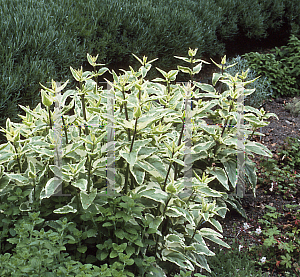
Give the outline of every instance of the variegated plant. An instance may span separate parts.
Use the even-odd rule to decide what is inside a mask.
[[[142,257],[150,253],[158,259],[157,264],[148,270],[156,271],[157,276],[166,276],[161,268],[166,261],[173,263],[184,269],[193,271],[196,266],[210,270],[205,257],[215,255],[208,249],[204,238],[226,247],[230,247],[221,240],[222,227],[215,216],[225,217],[228,203],[237,208],[235,199],[226,193],[236,187],[236,153],[237,153],[235,128],[226,128],[227,123],[237,124],[237,106],[235,101],[241,93],[251,94],[254,90],[244,90],[243,74],[234,77],[225,73],[213,75],[213,86],[196,82],[187,86],[174,84],[179,70],[190,74],[192,78],[201,71],[203,61],[194,59],[197,51],[189,49],[189,58],[177,57],[192,64],[192,68],[179,66],[177,70],[166,72],[157,68],[164,77],[149,81],[145,79],[153,61],[148,62],[146,57],[141,60],[135,56],[142,65],[136,73],[132,67],[119,77],[113,70],[113,82],[107,81],[111,86],[111,91],[99,88],[93,78],[101,75],[108,70],[105,66],[96,72],[96,57],[87,56],[89,62],[94,68],[94,72],[71,69],[73,76],[79,83],[79,88],[64,92],[61,99],[63,128],[62,147],[62,164],[61,171],[54,161],[56,142],[53,127],[56,110],[50,111],[57,93],[66,88],[67,82],[58,88],[53,80],[51,89],[45,87],[41,90],[42,102],[46,109],[39,104],[33,111],[27,107],[19,106],[26,112],[26,116],[20,116],[23,120],[23,124],[16,124],[7,119],[6,129],[0,130],[6,134],[8,142],[0,146],[0,197],[9,194],[15,187],[26,186],[32,189],[27,202],[21,204],[20,209],[24,211],[32,210],[42,204],[43,200],[55,194],[58,187],[61,183],[73,196],[69,203],[65,203],[53,212],[60,214],[70,213],[99,215],[101,206],[108,202],[98,200],[104,197],[106,189],[107,130],[98,126],[105,126],[109,119],[114,123],[115,133],[115,196],[129,195],[144,205],[143,217],[133,219],[135,223],[146,228],[148,237],[154,241],[153,245],[140,245],[135,254]],[[191,112],[193,125],[191,153],[189,162],[194,163],[194,175],[191,190],[185,190],[184,168],[185,164],[184,154],[185,144],[183,136],[186,116],[185,99],[188,94],[194,98],[212,98],[212,101],[193,100],[195,107]],[[246,134],[254,133],[257,128],[268,124],[263,121],[273,115],[248,107],[244,107],[245,113],[244,118],[250,122]],[[246,155],[252,152],[270,157],[270,151],[261,144],[245,140]],[[255,193],[256,177],[255,168],[247,157],[246,173]],[[107,115],[107,100],[112,93],[115,97],[114,118]],[[219,94],[214,87],[218,81],[228,84],[230,89]],[[211,119],[215,123],[223,123],[223,127],[215,126],[206,126],[205,118]],[[201,227],[205,221],[218,230]],[[74,107],[74,116],[65,115]],[[227,61],[225,56],[222,61],[222,69]],[[65,105],[68,97],[72,99],[69,105]],[[212,111],[215,106],[220,108]]]

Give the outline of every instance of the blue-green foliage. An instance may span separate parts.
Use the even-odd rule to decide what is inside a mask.
[[[263,77],[261,76],[260,78],[251,83],[246,86],[247,89],[251,89],[255,88],[255,92],[250,95],[245,97],[244,101],[245,105],[251,106],[256,108],[260,108],[263,103],[263,100],[266,100],[272,96],[272,89],[270,86],[270,82],[267,77]],[[253,69],[250,69],[246,59],[241,58],[241,56],[237,56],[236,58],[231,59],[228,61],[228,65],[232,64],[237,63],[235,66],[227,69],[226,72],[233,76],[237,73],[239,73],[239,76],[243,71],[245,72],[249,67],[249,69],[246,80],[244,81],[249,81],[254,79],[259,76],[258,75]]]

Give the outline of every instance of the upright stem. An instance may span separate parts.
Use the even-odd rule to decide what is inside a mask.
[[[222,134],[221,132],[221,137],[223,137],[224,132],[228,122],[228,117],[225,121],[225,123],[223,127]],[[229,113],[230,113],[233,107],[233,104],[231,104],[229,109]]]
[[[98,86],[98,76],[94,77],[96,78],[96,83]],[[93,68],[96,75],[96,67],[94,65]]]
[[[171,167],[173,162],[171,161],[169,165],[168,171],[163,185],[163,191],[165,191],[166,183],[168,178],[169,172],[170,174]],[[174,154],[172,151],[172,159],[174,155]]]
[[[15,143],[13,143],[14,148],[15,148],[17,160],[20,172],[21,173],[22,172],[20,160],[17,149],[15,145]]]
[[[135,127],[132,140],[131,142],[130,151],[129,153],[131,153],[133,148],[133,146],[135,139],[137,126],[138,118],[136,118],[135,125]],[[129,173],[129,164],[127,164],[126,174],[125,189],[125,194],[127,194],[128,185]],[[133,180],[131,184],[131,189],[133,189]]]
[[[48,111],[49,119],[50,129],[52,129],[52,125],[51,116],[51,111],[49,107],[47,107]]]
[[[162,224],[161,223],[162,229],[161,231],[164,232],[165,229],[169,219],[167,218],[166,222],[165,219]],[[168,204],[172,197],[170,196],[167,201],[164,208],[162,215],[164,216],[167,208]],[[156,239],[155,252],[155,256],[156,256],[158,245],[158,234],[156,234]],[[161,204],[161,202],[158,206],[158,210],[160,208]],[[163,233],[162,234],[163,236]]]
[[[128,112],[126,102],[125,104],[125,116],[127,121],[129,121]],[[130,129],[127,130],[128,136],[128,140],[129,142],[131,138]],[[125,101],[125,93],[124,89],[122,90],[123,98]]]
[[[221,94],[222,87],[222,83],[220,82],[218,90],[218,94]],[[224,70],[224,66],[222,63],[221,73],[223,76]]]
[[[87,121],[85,106],[85,103],[84,94],[82,94],[81,97],[82,106],[83,110],[83,116],[86,123]],[[88,127],[86,125],[85,127],[85,134],[88,135],[89,133]],[[82,90],[82,83],[80,83],[81,87]]]
[[[68,144],[67,130],[64,119],[63,115],[62,117],[62,121],[63,123],[65,136],[66,140],[66,144]]]
[[[181,144],[181,140],[183,135],[184,127],[184,123],[183,121],[181,131],[177,146],[179,146]],[[178,165],[176,162],[175,167],[174,180],[177,180],[177,173],[180,174],[176,171],[178,170]]]
[[[192,241],[196,233],[196,232],[201,225],[202,225],[204,221],[202,218],[201,223],[200,221],[197,227],[196,227],[190,240],[188,244],[189,246]]]
[[[89,194],[90,192],[90,187],[91,183],[90,185],[91,179],[91,170],[92,158],[90,154],[90,156],[88,155],[89,160],[88,167],[88,181],[87,190]],[[92,154],[94,150],[94,143],[92,146]]]

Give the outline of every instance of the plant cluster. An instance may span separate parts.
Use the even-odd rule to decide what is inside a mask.
[[[154,60],[148,62],[145,56],[143,60],[134,55],[142,66],[135,72],[132,67],[119,76],[112,70],[113,82],[108,81],[113,89],[104,91],[93,79],[109,70],[102,66],[97,72],[96,67],[102,65],[96,63],[97,57],[87,55],[87,58],[94,71],[76,70],[71,67],[71,73],[79,85],[76,90],[67,90],[60,96],[58,95],[67,85],[68,81],[58,88],[52,79],[52,88],[43,87],[41,91],[43,109],[40,102],[35,109],[19,105],[26,112],[26,116],[21,116],[23,123],[12,123],[8,117],[5,129],[1,128],[7,139],[7,143],[0,145],[1,250],[12,249],[12,244],[21,243],[21,247],[29,241],[34,249],[27,250],[43,252],[46,259],[51,244],[39,240],[45,234],[41,229],[48,226],[56,230],[54,234],[51,231],[42,238],[46,240],[57,240],[60,246],[59,250],[68,252],[73,260],[105,267],[112,276],[166,276],[174,271],[174,266],[185,271],[194,271],[196,266],[211,272],[206,257],[215,255],[207,246],[206,239],[229,249],[230,246],[222,241],[222,227],[216,216],[225,217],[228,204],[245,216],[245,213],[236,197],[229,193],[234,191],[237,184],[236,131],[231,125],[237,125],[239,111],[236,103],[241,94],[250,95],[255,89],[244,89],[244,86],[254,81],[244,81],[248,73],[237,74],[235,77],[223,72],[226,69],[226,56],[218,65],[222,69],[221,73],[213,73],[212,85],[192,81],[186,85],[173,84],[179,71],[189,74],[191,79],[201,71],[203,63],[208,63],[195,57],[197,49],[188,51],[189,57],[176,57],[190,64],[190,67],[178,66],[178,69],[167,72],[157,68],[163,77],[151,81],[144,80]],[[245,140],[245,170],[247,180],[250,182],[255,196],[256,168],[247,156],[253,153],[271,157],[271,152],[262,144],[250,141],[257,128],[268,124],[263,120],[276,115],[249,106],[244,106],[244,119],[250,124],[245,126],[245,134],[251,138]],[[22,220],[28,212],[40,212],[42,220],[36,219],[40,226],[36,233],[30,226],[28,239],[26,228],[22,226]],[[107,154],[114,143],[115,180],[111,180],[106,175]],[[25,257],[32,274],[39,274],[44,266],[28,255]],[[58,138],[54,123],[62,121],[62,137]],[[113,143],[109,140],[109,126],[113,122],[115,133]],[[113,96],[116,100],[113,117],[108,108]],[[187,167],[194,174],[188,183],[185,176]],[[190,155],[185,155],[185,146],[190,137]],[[61,187],[69,196],[55,197]],[[223,83],[228,85],[228,89],[224,91],[215,88]],[[216,125],[208,126],[203,119],[211,119]],[[59,100],[59,107],[52,111],[50,107]],[[57,252],[53,253],[56,259],[65,255]],[[25,233],[16,232],[20,226],[25,228]],[[65,114],[74,107],[74,116]],[[191,126],[190,132],[184,132],[185,126]],[[191,111],[188,101],[193,102],[194,108]],[[21,259],[19,252],[14,253],[16,259]],[[58,145],[61,139],[61,153],[58,153]],[[70,96],[71,102],[65,106],[66,99]],[[61,222],[74,227],[61,227]],[[65,215],[66,219],[60,222],[60,215]],[[17,234],[21,238],[9,240]],[[68,234],[64,245],[63,234]]]
[[[284,272],[285,276],[300,276],[300,238],[299,234],[300,230],[300,216],[297,204],[293,205],[286,204],[283,209],[283,213],[278,212],[274,207],[267,205],[265,206],[269,211],[264,214],[263,219],[259,219],[257,223],[252,222],[251,224],[246,223],[241,227],[239,229],[233,241],[237,247],[239,252],[243,252],[254,261],[254,267],[261,269],[267,269],[273,273],[276,271]],[[290,224],[282,226],[279,222],[279,217],[285,217],[286,220],[290,219]],[[251,237],[255,242],[254,244],[244,243],[246,241],[245,237]],[[228,250],[225,250],[225,252],[228,256]],[[225,255],[223,250],[222,252],[225,257]],[[238,238],[239,235],[242,238]]]
[[[200,52],[209,56],[224,55],[227,40],[239,40],[241,30],[245,30],[246,36],[250,38],[262,38],[272,32],[279,32],[284,23],[292,27],[295,34],[300,21],[298,0],[281,1],[277,0],[260,1],[232,0],[229,6],[227,0],[207,1],[203,0],[197,1],[184,0],[166,1],[149,0],[136,3],[136,1],[95,0],[87,1],[79,0],[75,2],[71,0],[51,1],[46,5],[40,1],[24,1],[8,2],[1,0],[0,21],[1,31],[0,80],[0,109],[2,113],[0,120],[0,126],[4,127],[7,118],[11,118],[15,122],[21,122],[18,114],[23,112],[16,104],[21,100],[24,106],[29,105],[32,110],[40,101],[38,91],[40,82],[44,84],[54,78],[65,80],[73,78],[68,70],[70,65],[78,67],[85,62],[85,53],[100,53],[99,59],[107,64],[127,61],[132,65],[135,61],[129,53],[135,53],[139,55],[156,56],[160,58],[157,66],[171,68],[175,61],[172,55],[183,55],[188,46],[198,47]],[[153,76],[158,74],[150,72],[148,77]],[[89,70],[89,64],[85,64],[85,70]],[[2,143],[4,138],[0,137]]]
[[[300,112],[300,103],[299,98],[298,100],[295,96],[290,103],[286,103],[286,106],[285,104],[284,109],[288,110],[293,116],[298,117],[298,116]]]
[[[299,150],[299,139],[293,138],[286,138],[285,141],[285,145],[279,149],[278,156],[278,160],[268,158],[260,161],[260,168],[261,174],[258,178],[259,183],[268,188],[268,190],[275,194],[282,194],[284,199],[294,199],[298,197],[300,193],[300,176],[295,169],[299,168],[300,161]]]
[[[267,77],[262,77],[260,78],[255,80],[254,82],[247,85],[247,88],[252,89],[256,88],[254,93],[250,95],[245,97],[244,101],[245,105],[251,106],[256,108],[259,109],[261,108],[264,100],[267,101],[272,95],[272,90],[270,87],[270,82]],[[228,60],[228,65],[236,64],[235,65],[235,66],[227,69],[226,72],[233,76],[236,72],[246,72],[247,69],[249,69],[249,64],[246,59],[238,55],[238,56],[232,59]],[[258,74],[252,69],[251,69],[247,71],[247,77],[246,81],[251,80],[252,80],[258,77]]]
[[[260,54],[256,52],[247,53],[241,57],[245,57],[250,67],[254,69],[257,74],[267,77],[269,82],[271,82],[270,88],[273,90],[275,96],[283,95],[286,96],[290,96],[299,95],[300,81],[299,82],[300,68],[299,62],[300,58],[300,40],[296,36],[292,35],[289,40],[288,45],[280,48],[280,49],[276,47],[271,53],[265,54]]]

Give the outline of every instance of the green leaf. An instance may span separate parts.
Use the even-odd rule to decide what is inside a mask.
[[[109,227],[114,225],[110,222],[106,222],[101,226],[104,227]]]
[[[139,185],[142,185],[144,181],[145,175],[145,171],[140,167],[136,164],[132,167],[131,165],[130,167],[130,171],[134,177],[136,181]]]
[[[62,214],[66,214],[72,212],[72,213],[76,213],[77,211],[78,210],[69,205],[66,205],[53,211],[55,213]]]
[[[29,179],[25,177],[20,174],[9,174],[4,172],[4,174],[8,176],[10,178],[8,179],[14,180],[16,181],[18,185],[22,185],[23,186],[29,184]]]
[[[201,71],[202,67],[202,63],[200,63],[194,67],[193,68],[193,73],[196,74],[197,74]]]
[[[218,237],[222,238],[223,236],[215,231],[209,228],[202,228],[201,230],[200,228],[199,234],[203,237],[208,239],[216,243],[229,249],[231,247],[226,243],[224,242],[220,239]]]
[[[222,195],[221,193],[215,190],[214,190],[207,186],[204,186],[200,187],[196,189],[197,191],[202,193],[209,197],[221,197]]]
[[[42,191],[40,195],[41,200],[42,199],[51,197],[59,186],[61,185],[63,181],[59,179],[53,178],[51,178],[47,183],[45,187]]]
[[[218,73],[213,73],[212,84],[214,87],[218,81],[223,75]]]
[[[172,234],[167,234],[169,235],[165,236],[165,240],[170,241],[168,242],[173,242],[182,243],[183,241],[178,235]]]
[[[170,262],[175,264],[181,268],[184,268],[188,270],[194,271],[194,267],[190,261],[182,254],[171,250],[163,249],[162,252],[162,256],[163,260],[166,260]]]
[[[158,202],[164,204],[168,197],[168,194],[161,190],[159,190],[155,188],[148,188],[145,186],[142,187],[138,189],[140,190],[137,192],[140,197],[144,197],[156,201],[154,202]]]
[[[162,70],[157,67],[156,68],[166,79],[167,77],[167,73],[166,72]]]
[[[168,207],[166,212],[165,215],[169,217],[174,217],[174,218],[182,216],[184,216],[184,213],[177,208],[179,207]]]
[[[211,270],[208,264],[205,256],[197,254],[198,253],[193,253],[193,257],[195,257],[197,262],[197,265],[206,270],[210,273],[211,273]],[[197,274],[194,275],[197,276]]]
[[[97,189],[95,188],[93,188],[91,192],[90,193],[90,194],[87,193],[81,190],[80,193],[80,197],[83,208],[85,210],[90,207],[90,206],[93,202],[97,194]]]
[[[156,78],[151,81],[153,82],[165,82],[167,81],[161,78]]]
[[[178,70],[182,71],[184,73],[193,74],[192,70],[190,68],[181,66],[177,66]]]
[[[230,182],[231,182],[232,186],[235,187],[237,179],[237,162],[232,160],[227,160],[229,161],[223,162],[223,164],[224,166]]]
[[[220,232],[223,233],[222,225],[217,220],[213,218],[209,218],[208,221],[209,222]]]
[[[133,243],[138,246],[140,247],[144,247],[144,245],[140,239],[138,239],[133,242]]]
[[[117,229],[115,232],[116,237],[122,239],[124,239],[124,234],[125,234],[123,230],[121,229]]]
[[[120,156],[124,158],[129,165],[132,166],[136,163],[137,159],[137,156],[138,154],[136,150],[133,151],[129,153],[121,152],[120,151]]]
[[[157,265],[153,266],[155,265],[150,265],[147,270],[146,277],[167,277],[164,271]]]
[[[79,246],[81,247],[77,247],[77,251],[81,253],[85,253],[87,250],[87,246]]]
[[[207,168],[208,173],[214,175],[212,176],[216,176],[216,177],[223,186],[225,188],[228,190],[229,190],[228,181],[228,179],[223,169],[219,167],[210,167],[212,168]]]
[[[270,150],[265,146],[259,143],[251,141],[246,141],[245,144],[245,150],[247,153],[252,152],[256,153],[256,154],[264,156],[271,157],[273,156]]]
[[[212,85],[201,83],[196,83],[194,84],[202,90],[206,92],[216,94],[216,90],[215,89]]]
[[[188,58],[176,56],[174,56],[175,58],[180,59],[186,62],[190,63],[190,59]]]
[[[88,182],[86,179],[79,179],[72,183],[73,186],[80,189],[81,191],[85,191],[87,190],[87,186]]]
[[[248,177],[249,180],[252,185],[253,186],[255,187],[257,182],[256,169],[256,164],[253,162],[247,157],[245,163],[245,173]]]
[[[80,81],[80,78],[76,71],[71,67],[70,68],[71,72],[76,81]]]

